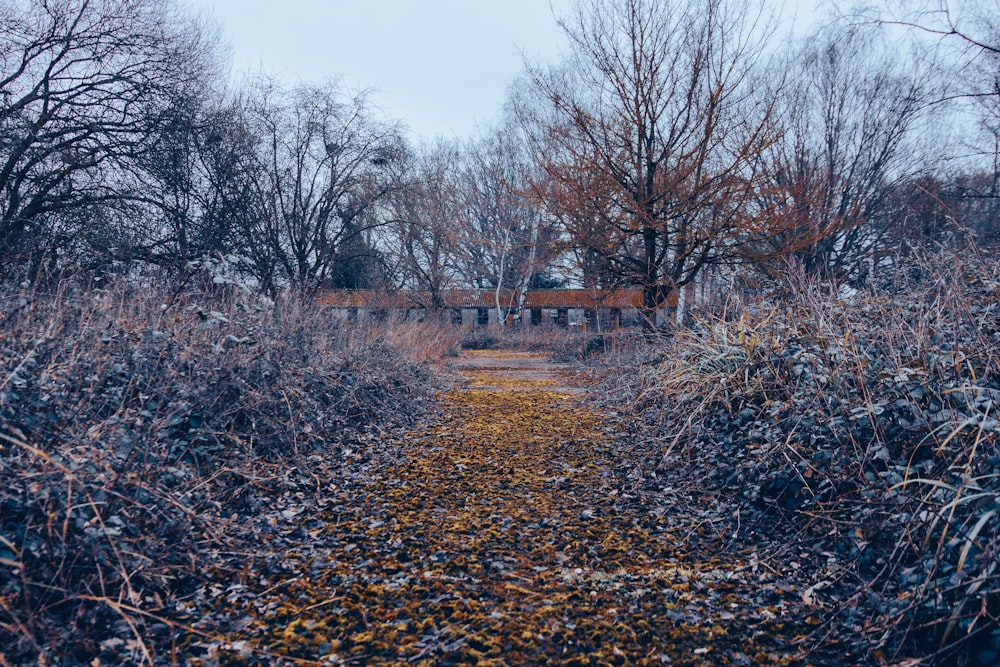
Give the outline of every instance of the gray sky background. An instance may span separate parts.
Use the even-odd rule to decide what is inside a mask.
[[[466,137],[495,120],[508,86],[522,70],[525,56],[534,61],[556,62],[565,43],[553,17],[568,14],[573,0],[509,0],[247,0],[187,0],[193,10],[219,22],[232,50],[233,73],[265,71],[288,83],[338,78],[352,88],[375,90],[374,100],[388,116],[405,121],[414,138]],[[786,0],[784,16],[797,16],[796,25],[813,22],[817,0]]]

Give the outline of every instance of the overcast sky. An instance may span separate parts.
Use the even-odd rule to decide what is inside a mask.
[[[573,0],[187,0],[193,9],[219,22],[231,47],[234,73],[263,70],[289,83],[339,78],[353,88],[374,89],[376,103],[390,116],[406,122],[414,138],[430,138],[436,135],[466,137],[495,120],[509,84],[523,69],[523,55],[534,61],[555,62],[566,45],[553,17],[568,14]],[[790,16],[798,5],[810,7],[820,0],[785,0]],[[811,18],[811,11],[798,11],[800,17]]]

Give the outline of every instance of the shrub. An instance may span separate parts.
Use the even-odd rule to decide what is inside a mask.
[[[338,458],[342,443],[357,449],[372,448],[364,433],[415,414],[434,388],[426,361],[458,343],[433,327],[357,328],[346,331],[324,313],[290,297],[273,303],[230,285],[208,280],[181,288],[120,286],[90,291],[65,285],[52,295],[10,290],[0,295],[0,643],[0,662],[82,664],[102,655],[113,661],[152,661],[152,655],[181,625],[172,619],[179,600],[192,590],[206,569],[218,565],[220,551],[237,548],[239,517],[256,513],[290,468],[307,468],[309,455]]]
[[[779,553],[806,553],[811,564],[800,571],[801,589],[828,611],[821,641],[843,641],[870,661],[932,656],[953,661],[958,652],[989,665],[1000,652],[1000,636],[995,630],[1000,612],[1000,539],[1000,488],[998,435],[1000,312],[996,305],[1000,282],[996,264],[940,256],[901,271],[890,285],[848,296],[802,280],[784,296],[735,305],[656,348],[618,360],[620,371],[604,392],[619,404],[631,404],[646,426],[645,483],[651,493],[664,486],[696,485],[737,507],[739,542],[772,551],[780,569]]]

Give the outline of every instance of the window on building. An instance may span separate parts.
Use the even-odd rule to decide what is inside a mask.
[[[530,324],[534,326],[540,326],[542,319],[542,312],[540,308],[531,308],[530,311]]]
[[[567,327],[569,323],[569,308],[558,308],[556,315],[556,322],[557,326],[563,327]]]
[[[451,321],[453,325],[460,326],[462,323],[462,312],[460,308],[455,308],[451,310]]]
[[[489,308],[477,308],[477,323],[480,325],[489,325]]]

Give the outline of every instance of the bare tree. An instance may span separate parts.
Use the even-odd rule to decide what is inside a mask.
[[[24,0],[5,3],[0,10],[0,263],[9,271],[26,250],[37,266],[45,254],[59,252],[59,248],[32,241],[52,234],[53,224],[69,224],[80,217],[72,213],[121,199],[122,175],[141,148],[150,117],[166,104],[170,93],[189,87],[210,67],[211,47],[203,42],[204,34],[168,0]]]
[[[855,23],[882,26],[899,41],[902,32],[913,37],[916,49],[940,79],[935,101],[935,107],[946,107],[951,114],[946,125],[958,129],[959,137],[940,149],[942,154],[950,159],[952,175],[940,194],[949,202],[950,216],[965,211],[971,216],[965,222],[979,229],[982,212],[995,209],[1000,198],[1000,7],[996,3],[952,0],[897,0],[877,7],[872,6],[853,16]]]
[[[777,221],[755,206],[753,195],[761,178],[764,150],[776,139],[772,119],[773,94],[761,89],[757,74],[768,36],[761,3],[752,1],[698,0],[671,3],[664,0],[580,1],[572,18],[560,22],[571,44],[572,57],[563,69],[529,69],[530,91],[517,105],[545,179],[536,189],[543,206],[560,220],[587,259],[609,281],[642,285],[645,310],[651,313],[676,289],[692,281],[705,266],[737,260],[749,240],[770,234]]]
[[[394,124],[378,120],[363,94],[350,96],[333,84],[305,86],[286,91],[272,82],[263,81],[245,98],[244,111],[256,142],[252,199],[255,209],[239,233],[264,289],[286,284],[309,289],[325,284],[336,287],[368,287],[382,272],[382,260],[371,237],[374,229],[388,222],[384,209],[389,194],[398,188],[406,148]]]
[[[807,41],[800,51],[793,53],[786,67],[790,79],[779,106],[785,127],[782,140],[771,147],[771,186],[761,192],[771,200],[766,205],[787,221],[787,229],[772,241],[778,254],[793,253],[811,274],[840,279],[862,280],[884,254],[892,251],[896,190],[925,168],[914,133],[927,110],[928,90],[912,68],[902,66],[868,30],[827,28]]]
[[[551,228],[543,223],[543,212],[529,197],[533,168],[515,127],[507,123],[468,146],[466,163],[462,171],[463,201],[461,265],[467,281],[479,287],[491,287],[494,291],[494,305],[498,313],[498,321],[504,322],[506,311],[510,311],[516,321],[520,319],[524,295],[533,285],[534,279],[543,272],[548,260],[547,248],[551,247]],[[514,290],[522,298],[512,303],[502,303],[501,294],[506,290]]]
[[[880,25],[900,26],[914,29],[932,36],[958,41],[960,48],[967,49],[973,58],[988,54],[1000,55],[1000,13],[995,5],[991,9],[988,3],[969,2],[957,3],[959,9],[953,7],[954,3],[943,0],[935,0],[931,2],[915,2],[908,0],[888,4],[897,6],[900,11],[896,15],[885,10],[872,15],[870,9],[862,16]]]
[[[429,295],[430,302],[424,305],[433,310],[440,310],[444,305],[444,291],[459,285],[458,262],[462,215],[461,200],[460,166],[463,158],[461,146],[457,142],[440,140],[420,148],[406,177],[406,186],[400,190],[394,198],[395,208],[393,229],[401,283]]]
[[[123,192],[134,207],[133,224],[120,226],[122,232],[132,231],[136,237],[128,243],[120,238],[116,255],[180,270],[193,260],[216,254],[228,254],[234,250],[233,223],[244,198],[229,194],[235,188],[239,189],[241,173],[233,170],[233,159],[239,161],[236,141],[240,134],[239,126],[231,125],[237,117],[218,91],[207,88],[177,94],[170,106],[151,119],[145,148],[136,160],[136,175],[129,190]]]

